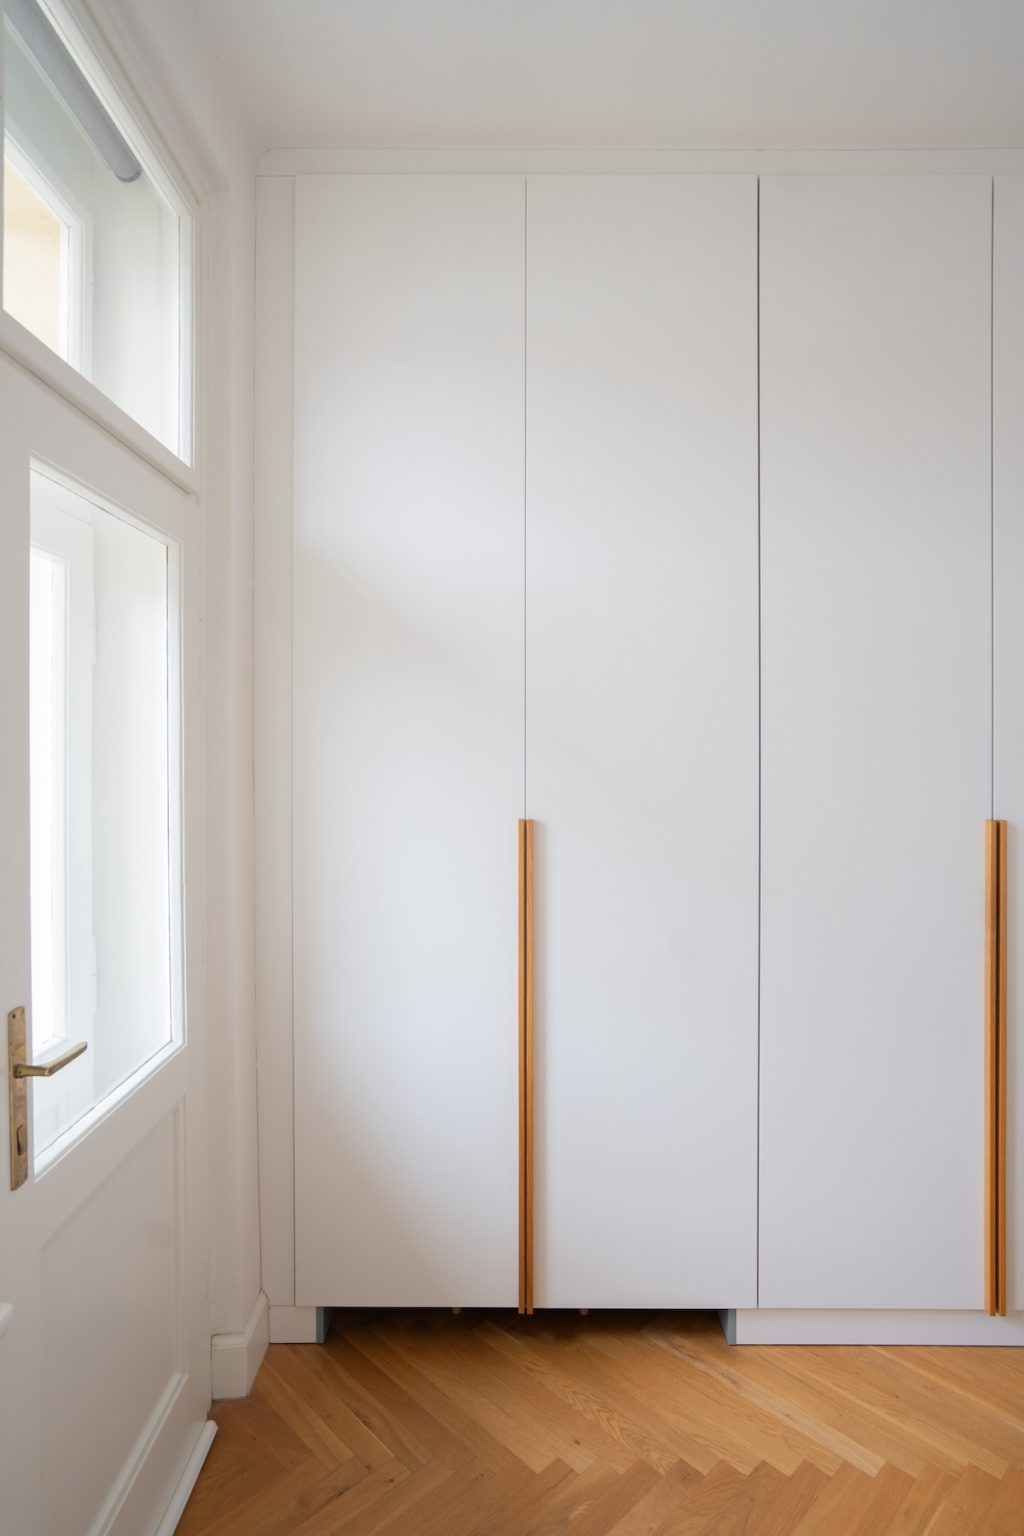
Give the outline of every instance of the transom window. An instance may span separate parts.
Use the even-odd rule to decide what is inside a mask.
[[[113,88],[77,36],[59,0],[1,0],[4,12],[3,306],[6,313],[96,385],[152,435],[185,460],[191,459],[191,217],[175,184],[150,151],[140,130],[128,120]]]

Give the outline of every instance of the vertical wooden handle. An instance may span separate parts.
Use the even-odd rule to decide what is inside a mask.
[[[1007,1104],[1006,1064],[1007,1044],[1007,822],[989,819],[985,829],[985,1273],[985,1306],[989,1316],[1006,1315],[1006,1126]]]
[[[521,819],[518,824],[519,872],[519,1073],[519,1313],[533,1313],[533,1041],[534,987],[533,972],[533,821]]]
[[[1008,967],[1008,858],[1007,854],[1008,824],[1002,819],[999,823],[998,849],[999,857],[999,908],[997,990],[999,1082],[998,1100],[997,1178],[998,1247],[997,1252],[997,1301],[998,1315],[1005,1316],[1007,1312],[1007,1073],[1008,993],[1007,981]]]

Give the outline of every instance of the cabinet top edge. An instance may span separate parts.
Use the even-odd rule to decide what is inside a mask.
[[[271,149],[262,155],[257,168],[258,177],[363,174],[501,174],[509,176],[624,173],[641,175],[872,174],[1024,174],[1024,147],[965,150],[706,150],[509,150],[353,149],[319,147]]]

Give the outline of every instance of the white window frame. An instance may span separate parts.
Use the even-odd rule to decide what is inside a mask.
[[[0,348],[128,446],[179,487],[193,494],[199,494],[201,445],[198,425],[201,419],[198,321],[200,278],[203,269],[201,205],[197,179],[190,178],[153,123],[140,98],[89,16],[64,0],[39,0],[40,7],[74,58],[83,75],[178,220],[177,305],[178,405],[178,443],[176,452],[154,436],[66,359],[61,358],[0,307]],[[3,53],[3,28],[0,23],[0,66]],[[0,241],[0,292],[2,288],[2,245]],[[2,208],[2,181],[0,177],[0,212]],[[0,91],[0,118],[4,110]]]
[[[87,302],[92,283],[92,218],[74,198],[35,148],[29,147],[14,122],[6,122],[4,132],[4,158],[12,163],[18,173],[52,212],[62,229],[61,256],[61,295],[60,356],[79,372],[88,375],[92,364],[91,303]]]

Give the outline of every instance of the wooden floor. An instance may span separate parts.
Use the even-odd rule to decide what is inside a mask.
[[[271,1345],[250,1401],[214,1405],[219,1432],[179,1528],[179,1536],[365,1536],[556,1536],[687,1536],[699,1532],[761,1536],[890,1536],[1024,1533],[1024,1352],[1007,1349],[729,1347],[708,1314],[543,1314],[527,1320],[505,1313],[355,1315],[337,1321],[325,1347]]]

